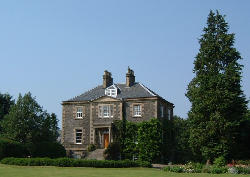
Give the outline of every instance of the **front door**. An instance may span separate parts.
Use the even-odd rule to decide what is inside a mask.
[[[109,144],[109,134],[104,134],[104,148],[107,148]]]

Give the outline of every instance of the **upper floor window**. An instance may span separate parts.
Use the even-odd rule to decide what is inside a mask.
[[[117,87],[114,85],[111,86],[105,89],[105,94],[108,96],[116,97],[117,95]]]
[[[82,107],[78,107],[77,110],[76,114],[76,118],[83,118],[83,108]]]
[[[142,113],[141,110],[141,105],[139,104],[137,105],[133,105],[133,116],[138,117],[140,117]]]
[[[75,129],[75,143],[78,144],[82,144],[82,136],[83,132],[82,129]]]
[[[162,106],[160,106],[160,115],[162,119],[164,116],[164,107]]]
[[[113,117],[113,105],[102,105],[100,106],[99,107],[99,117],[102,117],[106,118]]]

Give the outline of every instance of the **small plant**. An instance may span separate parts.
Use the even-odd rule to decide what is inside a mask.
[[[228,173],[231,174],[238,174],[238,172],[237,168],[233,167],[229,167],[231,168],[228,168]]]
[[[107,148],[104,152],[104,158],[107,160],[118,160],[120,159],[120,155],[121,151],[120,144],[117,142],[112,142],[114,143],[110,143]]]
[[[226,167],[221,167],[213,166],[209,169],[209,173],[216,174],[220,174],[227,173],[227,171],[228,171]]]
[[[239,174],[250,174],[250,167],[236,167],[236,169],[237,169]]]
[[[220,167],[224,167],[226,165],[226,161],[224,157],[220,156],[221,157],[216,158],[213,163],[215,165],[213,166]]]
[[[92,144],[90,144],[87,149],[88,152],[92,152],[92,151],[96,150],[96,145]]]
[[[178,166],[174,166],[169,170],[172,172],[179,173],[183,173],[184,171],[183,167]]]
[[[183,167],[179,166],[168,166],[162,169],[165,171],[170,172],[181,173],[185,172]]]
[[[190,163],[184,165],[184,172],[189,173],[193,173],[195,171],[193,166],[192,162],[188,162]]]

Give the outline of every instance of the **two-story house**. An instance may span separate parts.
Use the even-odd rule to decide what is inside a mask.
[[[67,101],[62,101],[62,142],[66,149],[69,155],[76,156],[83,156],[87,149],[88,145],[95,144],[99,148],[106,148],[111,141],[112,143],[112,136],[111,125],[114,120],[122,120],[123,118],[129,121],[136,122],[146,121],[152,118],[162,118],[171,120],[173,116],[173,111],[174,105],[155,93],[139,82],[135,82],[135,78],[134,71],[129,68],[126,74],[126,84],[117,84],[113,83],[113,79],[111,73],[107,71],[104,71],[103,80],[103,84],[96,87],[78,96]]]

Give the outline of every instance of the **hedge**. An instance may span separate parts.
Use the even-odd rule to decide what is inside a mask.
[[[0,159],[7,157],[23,157],[27,156],[28,152],[26,146],[22,144],[8,139],[5,139],[1,138],[0,141]]]
[[[60,158],[55,159],[45,158],[14,158],[10,157],[12,158],[5,158],[1,160],[2,165],[3,164],[13,165],[26,166],[48,166],[69,167],[86,167],[107,168],[119,168],[140,167],[151,167],[151,165],[149,162],[141,161],[121,160],[117,161],[111,160],[86,160],[80,159]]]
[[[62,144],[61,144],[57,142],[38,142],[40,143],[32,144],[27,145],[28,150],[29,150],[31,158],[32,157],[42,157],[57,158],[64,157],[66,156],[66,152],[65,149]]]

